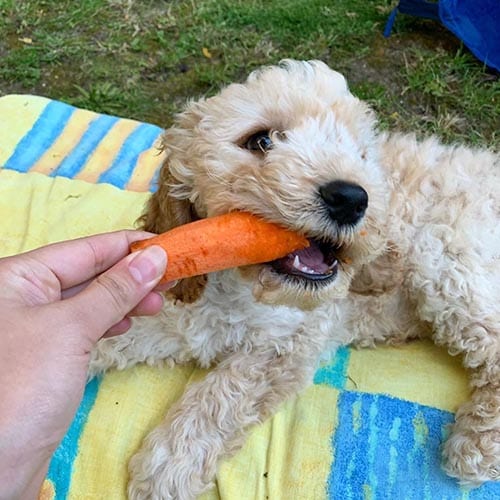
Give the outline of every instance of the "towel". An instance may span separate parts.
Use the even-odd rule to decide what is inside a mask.
[[[500,484],[490,483],[468,491],[444,474],[440,467],[440,448],[457,407],[470,396],[465,375],[459,361],[428,341],[415,341],[403,346],[361,350],[343,348],[317,369],[313,384],[294,399],[284,403],[272,418],[252,429],[243,448],[232,458],[221,462],[213,489],[202,496],[202,500],[282,500],[455,499],[500,499]],[[0,256],[10,255],[56,241],[107,231],[133,227],[154,187],[162,156],[157,147],[161,130],[154,125],[96,113],[37,96],[11,95],[0,98]],[[40,499],[126,499],[127,463],[149,431],[160,422],[166,411],[182,394],[187,384],[204,376],[206,371],[189,364],[172,368],[138,366],[122,371],[112,371],[88,384],[81,404],[68,432],[53,456]]]

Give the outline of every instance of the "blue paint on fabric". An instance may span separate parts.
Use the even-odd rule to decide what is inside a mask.
[[[149,191],[153,193],[154,193],[158,190],[159,184],[159,180],[161,168],[158,168],[155,172],[150,182],[149,187]]]
[[[139,155],[153,146],[154,142],[162,131],[159,127],[148,124],[140,124],[128,137],[123,144],[109,169],[102,173],[98,182],[103,183],[109,183],[119,188],[124,189],[129,181],[133,171],[137,163]]]
[[[56,495],[55,500],[65,500],[69,492],[74,461],[78,453],[78,447],[80,438],[89,414],[96,400],[100,383],[98,379],[94,379],[87,384],[82,401],[78,409],[71,425],[66,435],[52,457],[49,468],[47,478],[51,480],[55,487]]]
[[[97,115],[95,119],[90,122],[87,129],[71,152],[62,160],[58,167],[51,172],[50,176],[59,176],[72,178],[80,172],[101,141],[111,129],[115,123],[119,121],[119,118],[106,115]]]
[[[349,365],[350,353],[350,349],[346,347],[340,347],[336,352],[332,362],[320,367],[316,372],[314,378],[314,384],[324,384],[336,388],[341,389],[345,388],[347,377],[347,370]]]
[[[44,109],[27,134],[20,140],[11,156],[6,161],[4,168],[21,172],[28,172],[32,166],[36,163],[59,136],[67,124],[76,109],[76,108],[67,104],[56,101],[50,101]]]
[[[470,491],[460,487],[456,481],[446,476],[440,467],[441,456],[440,449],[446,428],[453,420],[452,413],[387,396],[345,391],[338,396],[338,424],[332,439],[333,461],[327,485],[328,499],[333,500],[466,500],[485,500],[500,499],[500,484],[491,482]]]

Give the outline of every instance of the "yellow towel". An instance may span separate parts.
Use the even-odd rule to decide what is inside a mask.
[[[500,498],[499,485],[489,484],[467,493],[439,470],[439,447],[457,406],[469,396],[465,375],[458,361],[428,342],[414,342],[406,346],[364,350],[340,349],[332,361],[324,364],[316,371],[314,384],[295,399],[284,404],[276,415],[252,430],[243,450],[221,464],[214,489],[202,497],[206,500],[355,499],[421,499],[425,498],[482,499]],[[148,197],[162,158],[156,148],[161,131],[158,127],[78,109],[59,102],[32,96],[7,96],[0,99],[0,125],[0,203],[0,256],[9,255],[55,241],[116,229],[132,228]],[[145,435],[161,420],[171,404],[181,396],[186,385],[206,373],[189,364],[172,369],[141,366],[121,372],[110,372],[101,379],[90,383],[70,430],[54,456],[41,499],[122,499],[126,497],[127,463]]]

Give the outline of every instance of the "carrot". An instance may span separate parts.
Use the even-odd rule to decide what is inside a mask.
[[[159,245],[168,252],[168,264],[166,273],[162,278],[161,283],[203,274],[229,268],[266,262],[283,257],[294,251],[309,246],[308,239],[279,225],[265,221],[249,213],[243,212],[232,212],[224,215],[199,220],[173,229],[149,239],[131,243],[131,251],[136,251],[152,245]]]

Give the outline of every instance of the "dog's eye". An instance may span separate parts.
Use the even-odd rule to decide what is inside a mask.
[[[269,131],[261,131],[248,138],[244,145],[245,148],[251,151],[255,151],[265,153],[273,147],[273,143],[269,135]]]

